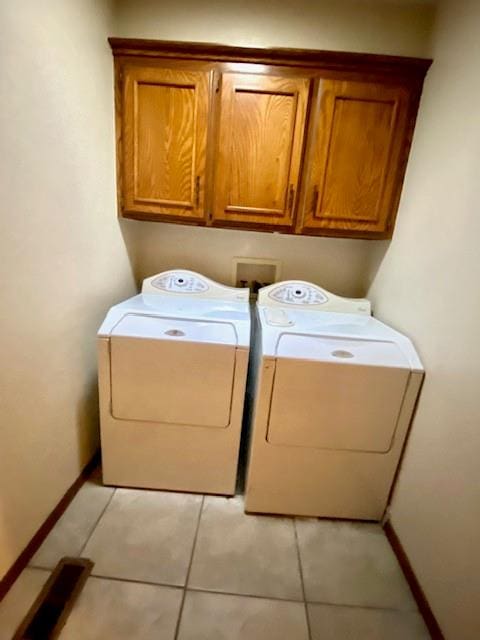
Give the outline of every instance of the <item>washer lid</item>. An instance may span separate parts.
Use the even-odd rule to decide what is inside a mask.
[[[218,344],[237,345],[237,335],[234,325],[226,322],[220,322],[180,319],[169,317],[153,316],[131,313],[124,316],[115,326],[111,332],[110,336],[117,336],[189,342]]]
[[[361,339],[347,339],[315,335],[288,333],[282,333],[278,340],[275,353],[276,357],[324,361],[340,364],[380,366],[386,366],[411,369],[410,365],[408,360],[398,345],[393,342],[388,341]]]

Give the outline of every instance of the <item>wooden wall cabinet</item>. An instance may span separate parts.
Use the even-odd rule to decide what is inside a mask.
[[[168,67],[152,63],[143,65],[127,64],[122,68],[122,114],[120,126],[122,133],[122,210],[130,214],[151,214],[164,218],[176,217],[193,221],[203,221],[206,217],[205,195],[206,175],[206,155],[209,114],[209,90],[212,71],[172,64]]]
[[[392,234],[424,76],[430,64],[429,60],[328,52],[246,49],[219,46],[134,40],[110,39],[116,61],[117,175],[120,214],[125,217],[313,235],[333,235],[343,237],[389,238]]]
[[[300,172],[309,88],[310,80],[302,78],[289,78],[267,75],[224,73],[221,79],[218,126],[218,141],[215,159],[213,221],[247,226],[264,225],[281,228],[291,228],[294,223],[294,209],[299,186]]]
[[[381,84],[377,82],[349,81],[331,79],[320,81],[315,105],[313,109],[310,146],[306,160],[303,208],[300,217],[300,232],[305,233],[326,230],[336,232],[385,235],[393,222],[402,183],[404,169],[403,162],[408,131],[409,93],[404,87]]]

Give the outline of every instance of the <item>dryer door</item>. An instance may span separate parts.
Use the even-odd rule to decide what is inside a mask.
[[[229,426],[235,362],[236,336],[233,324],[183,320],[136,315],[132,314],[123,319],[112,332],[110,339],[112,414],[116,419],[156,422],[182,425],[224,428]]]
[[[341,450],[380,452],[387,452],[391,446],[410,373],[405,357],[394,343],[363,340],[338,340],[333,338],[292,335],[287,334],[280,339],[277,350],[277,357],[268,428],[268,441],[273,444]]]

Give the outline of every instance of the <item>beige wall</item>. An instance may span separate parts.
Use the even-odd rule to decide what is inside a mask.
[[[365,275],[369,259],[370,245],[367,241],[315,238],[233,230],[198,228],[172,224],[138,223],[137,234],[135,238],[136,248],[138,252],[136,274],[139,281],[149,275],[169,268],[180,267],[192,269],[226,284],[232,284],[232,257],[248,257],[281,259],[281,279],[300,279],[318,281],[324,287],[341,295],[360,296],[365,292]]]
[[[115,7],[115,25],[113,33],[117,36],[212,42],[261,47],[277,46],[359,51],[405,55],[428,55],[433,12],[431,3],[328,0],[247,0],[241,3],[221,0],[117,0]],[[367,286],[366,269],[374,244],[368,241],[319,238],[291,238],[286,236],[239,231],[204,229],[157,223],[136,222],[135,238],[131,245],[137,263],[136,274],[138,279],[163,269],[180,266],[192,268],[225,282],[230,282],[231,262],[234,256],[273,258],[282,261],[282,278],[300,278],[315,281],[339,294],[354,296],[364,294]]]
[[[433,3],[423,0],[244,0],[240,2],[225,0],[116,0],[115,7],[116,21],[115,32],[116,36],[219,43],[241,46],[277,47],[294,47],[428,57],[433,16]]]
[[[480,341],[480,242],[480,118],[479,114],[480,94],[480,4],[476,0],[450,1],[444,3],[439,15],[433,54],[435,61],[426,84],[394,239],[382,261],[382,248],[378,249],[375,266],[378,270],[370,292],[376,315],[408,333],[419,349],[428,372],[392,506],[392,521],[448,640],[478,640],[480,636]]]
[[[111,54],[106,43],[110,18],[109,5],[95,0],[72,0],[26,1],[4,0],[0,8],[0,46],[2,101],[0,117],[0,140],[2,161],[0,243],[2,273],[1,284],[0,351],[1,355],[0,444],[0,577],[4,574],[75,478],[97,445],[97,415],[96,368],[94,346],[95,332],[109,304],[134,292],[130,265],[118,222],[115,217]]]

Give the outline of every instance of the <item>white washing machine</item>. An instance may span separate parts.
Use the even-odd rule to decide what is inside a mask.
[[[255,343],[252,354],[253,388],[253,411],[245,503],[246,511],[255,512],[375,520],[380,520],[384,513],[424,374],[418,355],[409,339],[372,317],[368,300],[340,298],[315,285],[299,281],[289,281],[272,285],[260,290],[257,305]]]
[[[99,386],[103,479],[106,484],[114,485],[233,495],[235,488],[250,337],[249,290],[229,287],[214,282],[196,273],[184,270],[165,271],[144,281],[141,294],[111,308],[98,333]]]

